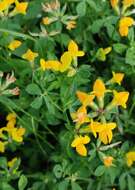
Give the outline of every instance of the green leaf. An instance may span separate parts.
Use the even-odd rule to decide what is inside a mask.
[[[0,186],[1,188],[1,190],[16,190],[14,188],[5,182],[2,182]]]
[[[121,54],[127,49],[127,46],[125,44],[119,43],[115,43],[117,44],[113,44],[113,48],[116,53]]]
[[[104,24],[104,20],[103,19],[99,19],[95,21],[94,21],[91,27],[92,34],[93,32],[94,34],[99,32],[101,28],[102,28]]]
[[[96,175],[94,176],[102,176],[104,173],[106,168],[104,167],[106,166],[101,165],[97,167],[94,174]]]
[[[42,105],[43,101],[42,96],[38,97],[37,96],[31,104],[31,107],[35,109],[39,109]]]
[[[97,7],[97,5],[95,1],[91,0],[87,0],[87,2],[92,9],[94,9],[97,13],[99,11],[99,7]]]
[[[3,168],[7,168],[7,159],[4,157],[0,157],[0,167]]]
[[[81,185],[79,185],[75,182],[72,182],[71,187],[72,185],[72,190],[81,190],[83,189],[79,186]]]
[[[53,171],[54,173],[57,178],[61,178],[62,176],[63,171],[61,165],[58,164],[54,166]]]
[[[24,190],[28,182],[28,181],[25,175],[21,175],[20,180],[19,178],[18,186],[19,190]]]
[[[135,64],[135,43],[133,43],[130,48],[129,47],[126,53],[126,63],[134,66]]]
[[[126,181],[125,177],[126,179],[126,174],[124,173],[120,176],[119,181],[120,190],[124,190],[126,187]]]
[[[58,184],[58,190],[67,190],[68,188],[69,181],[67,180],[65,180],[63,181]]]
[[[132,178],[129,174],[127,179],[128,181],[128,190],[135,190],[135,183],[133,178]]]
[[[85,2],[81,2],[77,5],[76,10],[79,16],[84,16],[86,13],[86,3]]]
[[[30,84],[26,87],[26,90],[29,94],[34,95],[40,95],[42,93],[41,90],[37,84],[32,83]]]

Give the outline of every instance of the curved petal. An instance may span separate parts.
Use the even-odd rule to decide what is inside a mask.
[[[83,144],[88,144],[90,141],[90,137],[86,135],[85,135],[82,140],[83,140]]]
[[[77,51],[76,55],[77,54],[76,56],[78,57],[81,57],[85,55],[85,52],[83,51]]]
[[[101,132],[100,134],[99,132],[99,137],[100,141],[104,143],[105,144],[109,143],[108,142],[107,136],[105,132]]]
[[[78,50],[78,46],[72,39],[69,43],[68,47],[68,51],[72,53],[75,52],[79,51]]]
[[[69,52],[65,52],[61,57],[60,62],[61,60],[60,71],[63,72],[69,69],[72,61],[72,57],[70,53]]]
[[[80,145],[81,141],[80,137],[77,137],[72,141],[71,146],[71,147],[75,147],[78,146],[79,143]]]
[[[112,137],[113,135],[111,130],[110,129],[107,133],[107,135],[109,143],[112,141]]]
[[[87,156],[87,151],[86,147],[82,144],[79,144],[76,148],[77,153],[81,155],[82,156]]]

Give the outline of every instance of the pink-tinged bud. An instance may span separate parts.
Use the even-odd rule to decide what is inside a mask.
[[[0,71],[0,77],[3,77],[3,73],[4,72]]]
[[[21,90],[17,87],[13,88],[15,89],[10,90],[10,93],[13,95],[19,95],[20,91]]]
[[[16,80],[16,78],[15,78],[13,73],[10,77],[10,74],[7,74],[6,78],[6,82],[8,85],[15,82]]]

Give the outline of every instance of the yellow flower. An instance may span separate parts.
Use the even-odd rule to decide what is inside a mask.
[[[131,151],[126,154],[126,159],[128,167],[131,167],[133,163],[134,161],[135,163],[135,151]]]
[[[20,46],[21,46],[22,42],[18,40],[13,40],[8,46],[9,49],[13,51],[14,50]]]
[[[108,167],[112,166],[113,164],[112,163],[114,159],[113,157],[109,156],[105,157],[104,156],[103,161],[105,166]]]
[[[6,118],[7,121],[9,121],[13,119],[16,119],[16,114],[14,113],[9,113]]]
[[[127,8],[134,4],[135,2],[135,0],[123,0],[123,6]]]
[[[13,119],[9,121],[8,122],[6,126],[9,130],[10,129],[14,128],[14,127],[16,123],[16,119]]]
[[[0,2],[0,11],[3,11],[9,8],[10,5],[16,1],[14,0],[2,0],[4,1]]]
[[[61,63],[60,62],[55,60],[45,61],[44,59],[40,59],[40,66],[43,71],[51,69],[51,70],[58,71],[60,70],[60,65]]]
[[[70,52],[64,52],[60,59],[61,64],[60,65],[60,72],[64,72],[70,68],[72,61],[72,57]]]
[[[112,83],[119,83],[117,84],[121,85],[121,83],[124,77],[124,73],[118,73],[112,72],[113,76],[113,78],[109,81]]]
[[[97,131],[99,133],[99,137],[100,141],[104,143],[105,144],[107,144],[111,142],[112,140],[113,135],[112,131],[115,127],[116,129],[116,123],[112,123],[114,122],[110,123],[105,123],[100,125],[100,129],[99,127]]]
[[[73,141],[71,145],[71,147],[75,147],[78,154],[82,156],[87,156],[87,150],[85,146],[86,143],[87,145],[90,141],[90,138],[86,135],[87,136],[82,137],[84,136],[79,136],[75,137],[75,139]]]
[[[3,152],[1,153],[5,152],[5,143],[1,141],[0,142],[0,152]]]
[[[11,168],[12,168],[17,160],[17,157],[13,158],[12,160],[8,161],[8,167]]]
[[[45,25],[49,25],[51,23],[51,19],[48,17],[44,17],[42,20],[43,24]]]
[[[93,134],[96,139],[97,136],[97,132],[99,132],[101,128],[101,124],[102,123],[91,120],[91,123],[87,126],[91,129],[90,130]]]
[[[128,28],[134,24],[134,20],[130,17],[124,17],[120,19],[119,26],[119,32],[121,36],[127,36],[128,34]]]
[[[25,128],[21,128],[23,127],[19,128],[13,128],[11,131],[11,137],[14,141],[19,142],[19,143],[23,141],[23,137],[22,137],[25,133]]]
[[[35,58],[38,56],[38,53],[32,52],[29,48],[26,53],[22,55],[22,58],[28,60],[30,62],[34,62]]]
[[[67,24],[66,29],[70,30],[76,28],[76,21],[70,20],[72,21],[68,21]]]
[[[23,14],[24,14],[25,16],[28,5],[28,2],[22,2],[20,3],[16,0],[15,3],[16,6],[14,10],[13,9],[13,13],[18,14],[18,13]]]
[[[119,0],[110,0],[111,5],[114,9],[118,4]]]
[[[102,49],[104,48],[99,48],[96,54],[96,58],[101,61],[105,61],[106,59],[106,55],[110,53],[112,51],[112,47],[108,47],[106,48]]]
[[[87,106],[91,104],[92,103],[95,96],[96,95],[90,95],[86,93],[79,91],[77,91],[77,96],[80,101],[82,104],[82,105],[86,107]]]
[[[85,52],[84,54],[84,51],[80,51],[77,44],[72,40],[69,42],[68,49],[68,51],[74,59],[74,57],[79,57],[84,56]]]
[[[104,83],[101,79],[97,79],[94,84],[93,87],[93,92],[94,94],[97,98],[104,97],[105,91],[106,93],[106,88]]]
[[[75,112],[71,113],[71,116],[74,122],[75,122],[79,125],[84,124],[82,123],[89,122],[90,121],[88,116],[87,115],[87,111],[85,107],[83,106],[81,107],[76,111],[78,112]]]
[[[118,92],[114,90],[113,92],[114,96],[112,102],[110,103],[114,106],[123,106],[121,107],[126,108],[127,107],[126,104],[128,100],[129,94],[130,93],[125,91],[123,92]]]

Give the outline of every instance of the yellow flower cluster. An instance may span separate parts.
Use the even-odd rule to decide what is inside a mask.
[[[111,90],[107,89],[104,83],[101,79],[97,79],[94,83],[93,87],[93,91],[89,93],[81,92],[82,91],[77,91],[77,96],[82,105],[76,112],[71,112],[71,116],[73,120],[76,124],[76,133],[75,138],[72,143],[71,146],[76,148],[76,150],[80,155],[85,156],[87,155],[87,151],[85,147],[85,144],[89,143],[90,141],[89,137],[87,135],[83,137],[80,133],[91,133],[93,134],[95,138],[99,137],[99,140],[105,144],[111,143],[113,136],[112,130],[114,130],[117,126],[115,122],[107,122],[106,117],[106,113],[110,112],[114,107],[121,106],[126,109],[126,105],[128,98],[129,94],[130,93],[126,91],[120,92],[115,91],[117,90]],[[116,83],[121,84],[122,80],[123,80],[124,74],[122,73],[117,73],[113,72],[113,77],[105,84],[109,84]],[[109,92],[113,94],[113,96],[112,101],[107,105],[105,107],[104,102],[105,95]],[[89,111],[91,107],[91,112],[87,114],[87,106]],[[83,123],[84,124],[86,125],[82,127]],[[97,101],[94,101],[96,97]],[[88,139],[85,142],[84,139]]]
[[[2,127],[0,130],[0,139],[3,139],[0,142],[0,152],[4,152],[5,150],[5,145],[12,141],[12,140],[16,142],[21,143],[23,140],[23,136],[25,133],[25,128],[19,127],[21,128],[18,128],[14,125],[16,125],[16,115],[15,113],[12,113],[8,114],[6,118],[7,122],[7,123],[6,127]],[[6,132],[7,134],[6,136],[5,133],[2,132]]]
[[[121,17],[119,21],[119,32],[122,37],[126,37],[128,35],[129,27],[131,27],[134,23],[134,19],[132,17],[126,16],[126,12],[128,8],[129,8],[133,5],[135,4],[135,0],[123,0],[122,3],[122,9],[120,9],[119,0],[110,0],[111,5],[118,13]]]
[[[76,72],[75,68],[77,67],[77,57],[81,57],[85,55],[84,51],[79,50],[79,48],[77,44],[72,40],[71,40],[68,45],[68,50],[64,52],[60,58],[60,61],[56,60],[50,60],[46,61],[45,59],[41,58],[40,61],[40,66],[41,70],[45,71],[47,70],[58,71],[64,73],[62,72],[68,71],[68,76],[73,76]],[[36,57],[38,57],[38,53],[34,52],[30,49],[28,49],[21,57],[26,60],[33,64],[35,60]],[[13,51],[22,45],[22,42],[18,40],[12,40],[8,46],[8,48],[12,51]]]
[[[0,2],[0,12],[7,11],[9,9],[10,5],[15,4],[15,8],[8,14],[11,16],[13,16],[17,14],[26,14],[27,6],[28,8],[28,3],[26,2],[20,2],[17,0],[3,0],[1,1]]]
[[[72,61],[74,65],[76,62],[77,57],[80,57],[85,55],[84,51],[80,51],[77,44],[72,40],[69,42],[68,49],[68,51],[64,52],[61,57],[60,60],[60,61],[55,60],[51,60],[45,61],[44,59],[40,59],[40,64],[41,68],[43,71],[47,70],[51,70],[55,71],[64,72],[73,68],[71,64],[72,64]]]
[[[52,1],[48,3],[46,3],[42,5],[43,7],[43,11],[46,11],[44,12],[49,14],[45,17],[43,17],[42,22],[45,26],[50,25],[50,24],[58,21],[62,23],[64,25],[65,25],[67,30],[71,30],[75,28],[76,28],[76,22],[77,16],[74,16],[65,14],[66,8],[66,6],[65,6],[62,8],[59,1],[57,0],[56,1]],[[63,10],[64,7],[64,12]]]

